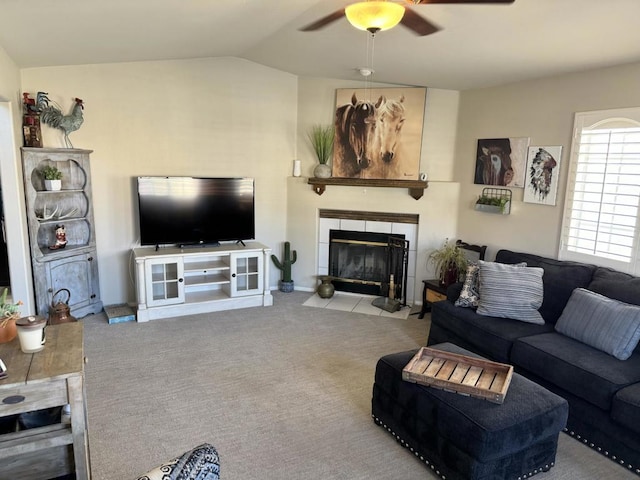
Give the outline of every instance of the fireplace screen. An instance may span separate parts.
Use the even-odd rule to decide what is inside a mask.
[[[388,296],[391,275],[394,275],[394,296],[399,299],[403,298],[404,288],[406,281],[406,259],[409,241],[404,240],[404,235],[395,235],[376,233],[339,230],[330,230],[329,260],[329,275],[334,276],[333,284],[337,290],[366,294]],[[398,253],[398,241],[402,247]]]

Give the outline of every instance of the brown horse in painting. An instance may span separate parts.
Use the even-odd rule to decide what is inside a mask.
[[[376,104],[358,100],[354,91],[350,102],[336,109],[333,176],[338,177],[360,177],[362,171],[368,168],[372,161],[372,152],[373,138],[376,126],[376,110],[382,103],[384,97],[380,97]]]
[[[497,185],[506,186],[513,180],[514,174],[511,157],[511,147],[509,139],[497,139],[493,140],[479,140],[478,145],[478,156],[476,165],[475,184]]]

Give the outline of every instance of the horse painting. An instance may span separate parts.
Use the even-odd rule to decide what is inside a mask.
[[[405,98],[403,94],[399,100],[389,100],[382,95],[380,104],[376,111],[376,122],[375,133],[372,139],[371,158],[372,163],[369,169],[363,173],[366,178],[396,178],[403,173],[398,170],[397,153],[400,146],[401,133],[406,119],[404,102]]]
[[[340,178],[387,179],[418,180],[419,173],[426,92],[425,88],[375,88],[371,89],[337,89],[336,94],[336,105],[334,123],[335,130],[332,169],[332,176]]]
[[[376,110],[382,102],[382,96],[375,105],[370,102],[358,100],[355,91],[350,102],[336,109],[335,124],[334,157],[333,176],[342,177],[359,177],[361,171],[369,167],[372,160],[372,141],[376,126]]]
[[[507,186],[513,179],[514,174],[512,166],[510,140],[506,139],[482,140],[478,140],[478,155],[476,165],[475,184],[481,184]]]

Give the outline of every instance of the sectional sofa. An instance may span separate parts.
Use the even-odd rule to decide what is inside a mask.
[[[448,288],[447,299],[433,304],[428,345],[450,342],[494,360],[514,365],[516,371],[563,397],[570,403],[566,433],[610,458],[622,467],[640,475],[640,348],[636,348],[640,331],[640,279],[611,269],[586,264],[558,260],[500,249],[494,262],[484,262],[474,271],[469,270],[464,284],[456,284]]]

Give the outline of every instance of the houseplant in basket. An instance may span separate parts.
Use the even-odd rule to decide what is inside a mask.
[[[507,196],[494,196],[480,195],[477,200],[475,206],[475,210],[480,211],[492,213],[504,214],[508,214],[510,210],[510,198]]]
[[[460,275],[466,272],[468,262],[462,249],[454,243],[450,243],[447,238],[441,248],[431,252],[428,258],[430,262],[433,266],[438,279],[441,285],[446,287],[458,281]]]
[[[308,134],[310,142],[316,154],[319,163],[314,169],[313,175],[317,178],[329,178],[331,175],[331,168],[328,164],[333,148],[334,136],[334,130],[333,126],[314,125],[311,129]]]
[[[52,191],[61,190],[61,185],[62,173],[56,166],[52,165],[48,165],[42,169],[42,174],[44,178],[45,182],[45,186],[46,190]]]
[[[0,343],[7,343],[14,339],[17,334],[16,321],[20,316],[19,306],[23,303],[19,301],[16,303],[7,303],[7,296],[8,290],[6,287],[0,299]]]

